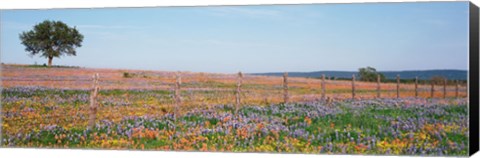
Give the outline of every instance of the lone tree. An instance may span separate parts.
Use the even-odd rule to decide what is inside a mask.
[[[75,27],[71,28],[64,23],[60,21],[52,21],[46,20],[34,26],[33,30],[26,32],[21,32],[20,37],[22,44],[26,46],[25,50],[31,53],[32,56],[40,53],[44,57],[48,58],[48,66],[50,67],[52,64],[52,59],[55,57],[59,57],[62,55],[71,55],[75,56],[76,54],[75,47],[81,47],[81,43],[83,40],[83,36]]]
[[[377,79],[377,75],[380,75],[381,80],[384,80],[385,78],[385,76],[381,73],[377,72],[375,68],[371,67],[367,67],[365,68],[359,68],[359,77],[361,81],[368,81],[368,82],[372,81],[376,81]]]

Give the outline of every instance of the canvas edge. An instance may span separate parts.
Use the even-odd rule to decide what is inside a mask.
[[[479,116],[479,70],[479,9],[476,5],[469,1],[469,106],[469,127],[470,125],[469,155],[471,156],[476,153],[479,149]]]

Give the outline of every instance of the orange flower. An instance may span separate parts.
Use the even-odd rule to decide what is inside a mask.
[[[361,145],[356,145],[355,148],[356,151],[359,152],[363,153],[367,148],[367,146],[363,144],[359,144]]]
[[[263,123],[259,123],[258,125],[257,123],[257,130],[261,130],[264,126]]]
[[[189,142],[186,138],[182,138],[180,141],[180,143],[185,144],[187,144]]]
[[[311,125],[312,121],[307,115],[305,118],[305,123],[306,121],[307,125]]]
[[[199,150],[204,151],[208,151],[207,145],[208,144],[204,143],[202,144],[202,148]]]
[[[223,122],[228,122],[230,120],[230,116],[226,117],[223,119]]]

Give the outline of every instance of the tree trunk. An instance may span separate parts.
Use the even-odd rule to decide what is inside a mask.
[[[52,65],[52,61],[53,57],[48,57],[48,67],[51,67]]]

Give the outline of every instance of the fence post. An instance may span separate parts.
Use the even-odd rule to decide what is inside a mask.
[[[355,100],[355,74],[353,74],[352,77],[352,100]]]
[[[455,97],[458,98],[459,94],[459,89],[458,80],[456,80],[456,81],[455,85],[456,83],[455,88]]]
[[[283,80],[284,92],[284,103],[288,103],[289,101],[288,86],[288,72],[285,72],[283,76]]]
[[[325,82],[325,76],[326,75],[322,74],[322,81],[321,86],[322,92],[321,97],[324,102],[326,98],[325,95],[326,91]]]
[[[381,88],[380,85],[381,81],[381,77],[380,74],[377,74],[377,98],[380,98],[381,96],[380,92]]]
[[[396,78],[397,82],[397,89],[396,87],[397,98],[401,97],[400,96],[399,91],[400,87],[399,83],[400,85],[400,76],[397,74]]]
[[[447,93],[446,95],[447,91],[446,88],[447,84],[447,80],[445,77],[443,84],[443,97],[445,100]]]
[[[174,89],[175,101],[174,114],[176,120],[178,113],[178,109],[181,104],[180,88],[181,84],[181,79],[180,72],[178,72],[174,75],[176,75],[176,80]]]
[[[415,77],[415,98],[418,98],[418,77]]]
[[[431,98],[434,98],[434,82],[435,81],[431,80]]]
[[[91,130],[94,127],[96,119],[97,109],[96,98],[98,94],[99,87],[98,86],[98,80],[99,76],[97,72],[94,76],[93,74],[93,88],[90,97],[90,114],[89,118],[88,125],[87,129]]]
[[[236,93],[236,111],[237,113],[241,102],[241,91],[242,79],[243,75],[242,72],[238,72],[237,84]]]

